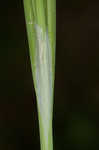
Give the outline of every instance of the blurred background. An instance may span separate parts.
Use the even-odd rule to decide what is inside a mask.
[[[57,0],[57,32],[56,65],[56,71],[54,105],[54,116],[53,120],[54,140],[54,150],[99,150],[99,1],[93,0]],[[0,4],[0,150],[40,150],[39,131],[36,104],[35,94],[34,90],[30,63],[28,46],[25,23],[24,12],[22,0],[11,0],[7,1],[1,1]]]

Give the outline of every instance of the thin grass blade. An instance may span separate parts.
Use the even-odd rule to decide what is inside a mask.
[[[56,34],[56,17],[55,13],[56,7],[55,0],[24,0],[24,7],[26,22],[27,28],[28,38],[30,53],[31,65],[35,90],[36,92],[37,101],[38,113],[39,122],[40,132],[41,150],[52,150],[53,148],[52,126],[53,106],[53,98],[54,84],[55,64],[55,54]]]

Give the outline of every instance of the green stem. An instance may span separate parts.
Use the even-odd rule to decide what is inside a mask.
[[[55,54],[55,50],[56,36],[55,38],[56,30],[56,18],[55,14],[56,7],[55,0],[24,0],[24,8],[26,23],[27,28],[28,38],[30,53],[31,65],[35,90],[36,92],[37,102],[38,112],[39,124],[40,132],[40,136],[41,150],[53,150],[53,143],[52,126],[53,106],[53,96],[54,86],[54,82]]]
[[[39,113],[39,126],[40,126],[40,142],[41,142],[41,150],[53,150],[53,135],[52,135],[52,122],[50,122],[49,129],[46,128],[44,128],[43,124],[42,124],[42,119]],[[45,125],[46,125],[46,122],[45,122]],[[46,135],[45,135],[45,132],[46,132]],[[47,135],[47,137],[46,136]],[[47,130],[46,129],[47,129]],[[46,131],[45,130],[46,130]],[[48,137],[48,138],[47,138]]]

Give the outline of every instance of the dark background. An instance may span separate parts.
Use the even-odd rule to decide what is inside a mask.
[[[99,2],[95,0],[67,0],[57,0],[57,32],[56,65],[55,94],[54,103],[54,117],[53,121],[54,133],[54,150],[99,150]],[[0,150],[39,150],[40,148],[39,134],[37,112],[35,95],[31,71],[27,38],[26,31],[24,13],[23,5],[22,0],[10,0],[8,1],[1,1],[0,4]]]

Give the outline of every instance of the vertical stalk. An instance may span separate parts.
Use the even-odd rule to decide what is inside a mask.
[[[27,28],[28,38],[30,53],[31,65],[35,90],[36,92],[37,104],[38,112],[39,124],[40,132],[40,136],[41,150],[53,150],[53,138],[52,131],[53,101],[54,82],[55,62],[55,48],[56,40],[55,36],[56,32],[56,18],[55,14],[56,7],[55,0],[24,0],[24,8],[26,23]]]

